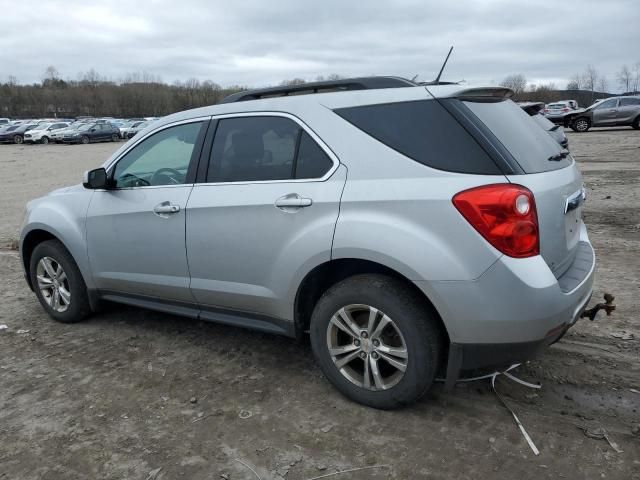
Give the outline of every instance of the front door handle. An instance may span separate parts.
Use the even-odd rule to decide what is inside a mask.
[[[162,216],[163,215],[176,213],[180,211],[180,206],[173,204],[168,201],[165,201],[155,206],[153,210],[154,213]]]
[[[312,199],[308,198],[304,198],[296,194],[291,194],[278,198],[275,202],[275,207],[282,209],[295,209],[300,208],[307,207],[312,205]]]

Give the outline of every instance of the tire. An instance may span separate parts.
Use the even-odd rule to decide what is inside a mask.
[[[591,126],[591,123],[588,118],[584,117],[578,117],[573,123],[572,129],[577,132],[579,133],[583,133],[588,131]]]
[[[40,143],[45,145],[49,144],[49,138],[45,136],[43,136],[40,141]]]
[[[15,144],[23,144],[24,140],[23,136],[18,134],[19,135],[15,135],[13,138]]]
[[[81,143],[84,144],[89,144],[90,142],[90,140],[88,136],[87,135],[83,135],[81,139]]]
[[[58,240],[49,240],[36,245],[30,259],[30,275],[31,283],[38,299],[45,310],[54,320],[64,323],[75,323],[81,321],[91,314],[91,309],[86,286],[81,273],[71,255],[63,245]],[[56,288],[58,301],[56,309]],[[52,271],[59,275],[51,275]],[[59,293],[64,291],[68,294]],[[67,304],[64,300],[69,299]],[[43,264],[39,265],[42,259]]]
[[[119,136],[116,134],[112,134],[111,139],[112,142],[117,142],[119,140]]]
[[[399,280],[378,274],[355,275],[340,282],[324,293],[314,308],[310,325],[311,343],[314,355],[324,375],[342,394],[354,401],[377,409],[393,409],[413,403],[427,391],[434,380],[444,343],[435,314],[426,302]],[[372,306],[378,326],[382,325],[385,318],[392,320],[382,330],[375,333],[378,327],[366,328]],[[348,324],[342,320],[345,313],[361,330],[360,335],[346,334],[344,327]],[[377,354],[390,346],[398,353],[405,352],[405,357]],[[342,353],[333,357],[330,351],[330,344],[336,347],[346,347],[348,353]],[[334,363],[355,353],[356,357],[341,368]],[[404,372],[386,361],[389,357],[404,366]],[[380,385],[374,374],[374,362],[378,370]],[[369,376],[368,386],[365,379],[365,374]],[[368,363],[369,373],[364,369]]]
[[[632,126],[632,128],[636,130],[640,130],[640,116],[636,117],[631,126]]]

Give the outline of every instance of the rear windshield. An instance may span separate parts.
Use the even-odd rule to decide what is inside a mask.
[[[422,100],[394,103],[370,105],[337,109],[335,113],[380,142],[402,154],[422,164],[433,168],[452,172],[495,175],[502,173],[489,156],[475,140],[442,105],[433,100]]]
[[[497,138],[512,155],[525,173],[537,173],[565,168],[571,163],[570,157],[560,160],[552,161],[548,160],[562,151],[558,143],[536,124],[534,120],[511,100],[506,100],[497,102],[482,102],[464,101],[465,105],[476,115]]]

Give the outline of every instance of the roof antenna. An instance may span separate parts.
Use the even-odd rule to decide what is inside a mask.
[[[429,82],[435,85],[437,85],[440,83],[440,79],[444,69],[446,65],[454,47],[452,46],[451,46],[449,51],[436,79],[432,82]]]

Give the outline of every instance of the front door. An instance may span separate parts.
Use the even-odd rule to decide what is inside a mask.
[[[346,178],[346,170],[326,147],[320,147],[321,140],[292,118],[283,114],[261,114],[220,119],[218,123],[205,182],[195,185],[187,206],[187,249],[191,275],[191,291],[206,315],[207,307],[212,307],[257,313],[286,320],[290,319],[293,308],[291,289],[300,279],[301,272],[330,259],[333,233],[339,210],[339,202]]]
[[[602,102],[594,108],[593,113],[593,126],[612,126],[616,124],[617,120],[617,107],[618,99],[609,99]]]
[[[151,296],[171,300],[194,302],[189,290],[189,273],[185,249],[185,211],[195,176],[194,166],[199,156],[202,138],[207,122],[201,120],[163,128],[147,137],[121,156],[108,172],[113,184],[112,188],[94,192],[87,215],[87,242],[92,274],[99,291]]]

